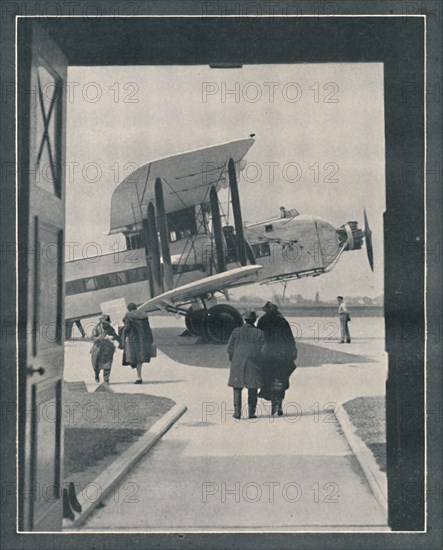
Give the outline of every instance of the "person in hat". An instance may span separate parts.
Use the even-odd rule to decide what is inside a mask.
[[[340,333],[341,331],[339,343],[341,344],[346,343],[351,343],[351,338],[348,324],[351,319],[347,306],[345,302],[343,296],[337,296],[338,306],[339,304],[338,310],[340,326]]]
[[[294,362],[297,356],[297,349],[294,337],[289,324],[279,311],[278,306],[273,303],[268,301],[263,308],[264,314],[259,320],[256,327],[263,332],[265,343],[263,350],[263,385],[260,392],[259,397],[266,399],[271,401],[271,414],[283,415],[283,401],[286,391],[289,387],[289,378],[296,368],[296,366]]]
[[[229,358],[231,362],[228,386],[233,388],[234,406],[234,418],[241,419],[242,399],[242,389],[246,387],[248,390],[248,408],[249,418],[256,418],[257,393],[262,384],[261,373],[261,350],[265,342],[262,331],[258,330],[254,325],[257,318],[256,312],[251,310],[244,313],[244,325],[233,330],[227,345],[227,350]]]
[[[152,333],[149,322],[148,313],[137,310],[137,305],[131,302],[127,306],[127,312],[123,320],[124,325],[122,333],[123,350],[123,365],[130,365],[137,373],[137,378],[134,384],[142,384],[142,367],[143,363],[149,363],[152,356],[154,342]]]
[[[100,371],[103,370],[103,381],[109,384],[110,379],[110,375],[115,348],[113,341],[120,342],[119,337],[111,325],[111,318],[107,315],[102,315],[99,319],[99,323],[93,328],[92,335],[93,345],[90,351],[92,364],[95,375],[95,380],[98,384],[100,381]]]

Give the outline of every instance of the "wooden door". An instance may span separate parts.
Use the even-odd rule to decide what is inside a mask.
[[[64,262],[65,184],[64,173],[66,109],[65,101],[67,62],[57,45],[37,22],[27,22],[18,28],[19,46],[18,54],[19,66],[18,95],[19,99],[19,191],[18,195],[19,279],[19,396],[19,531],[55,531],[62,529],[62,481],[63,459],[62,390],[64,350]]]

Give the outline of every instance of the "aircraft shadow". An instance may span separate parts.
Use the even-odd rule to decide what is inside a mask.
[[[186,365],[209,368],[229,368],[229,362],[225,345],[196,344],[196,337],[181,337],[177,328],[170,327],[154,328],[154,337],[159,349],[173,360]],[[303,342],[297,342],[298,356],[296,363],[298,367],[318,367],[328,364],[371,363],[376,362],[365,356],[334,350]]]

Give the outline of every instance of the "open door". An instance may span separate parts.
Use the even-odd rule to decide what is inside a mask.
[[[49,36],[44,28],[35,22],[22,22],[18,29],[19,48],[18,61],[19,133],[18,137],[19,157],[18,191],[19,283],[18,315],[19,323],[19,359],[18,363],[19,401],[19,531],[57,531],[62,529],[62,488],[63,452],[62,397],[64,322],[64,263],[65,187],[64,168],[66,114],[65,101],[67,62],[57,45]]]

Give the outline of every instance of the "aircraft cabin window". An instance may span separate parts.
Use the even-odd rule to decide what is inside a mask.
[[[120,285],[127,284],[128,280],[127,277],[127,273],[124,271],[119,272],[115,273],[117,280],[117,284]]]
[[[96,288],[95,278],[88,278],[84,280],[86,291],[88,291],[95,290]]]
[[[108,288],[110,285],[111,287],[110,281],[108,275],[100,275],[96,277],[96,283],[97,289],[101,289]]]
[[[252,250],[255,258],[265,257],[271,255],[270,247],[269,243],[258,243],[260,244],[255,244],[251,245]]]
[[[126,272],[130,283],[138,282],[139,280],[139,275],[137,269],[131,269]]]
[[[178,211],[167,213],[167,219],[170,236],[170,241],[174,242],[197,234],[197,225],[194,206]]]
[[[126,240],[126,248],[127,250],[131,250],[143,248],[143,237],[141,233],[136,233],[138,234],[128,235],[125,236]]]
[[[266,225],[265,228],[265,232],[272,232],[273,230],[273,226],[271,223],[270,225]]]
[[[85,292],[85,288],[84,281],[83,279],[81,280],[77,280],[72,282],[74,291],[75,294]]]
[[[109,284],[109,286],[117,286],[119,285],[118,278],[116,273],[111,273],[107,275]]]

